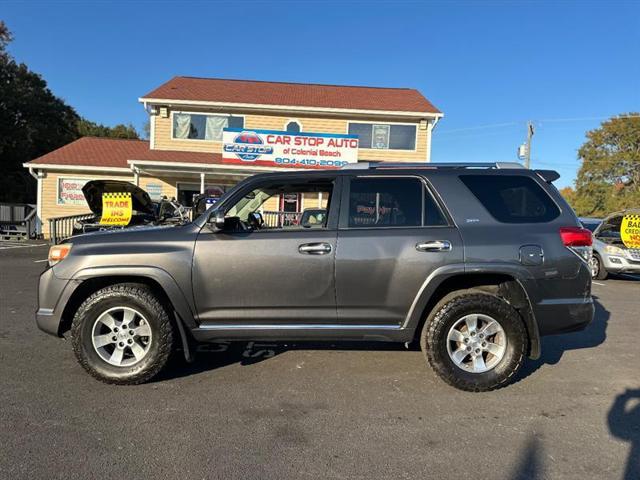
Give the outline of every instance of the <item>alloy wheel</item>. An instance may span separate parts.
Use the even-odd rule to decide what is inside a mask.
[[[138,311],[129,307],[121,306],[108,309],[97,318],[92,329],[92,343],[95,351],[103,360],[112,365],[120,367],[130,367],[141,361],[148,353],[152,340],[152,333],[147,319]]]
[[[498,321],[488,315],[480,314],[468,314],[456,321],[449,331],[447,337],[447,350],[450,358],[456,366],[465,371],[473,373],[484,373],[496,367],[503,358],[506,352],[507,338],[503,328]]]

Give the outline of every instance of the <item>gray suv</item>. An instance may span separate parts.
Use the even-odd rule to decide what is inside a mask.
[[[527,357],[539,358],[542,335],[581,330],[591,321],[594,312],[589,264],[592,238],[551,183],[559,177],[554,171],[532,171],[515,164],[405,164],[361,163],[344,170],[292,172],[257,175],[240,183],[204,214],[188,225],[145,227],[80,235],[50,249],[49,267],[40,277],[37,322],[41,329],[59,337],[69,331],[78,361],[95,378],[113,384],[135,384],[147,381],[163,369],[172,351],[179,347],[190,362],[197,343],[223,340],[419,342],[430,366],[446,382],[465,391],[487,391],[510,383]],[[324,211],[314,222],[295,221],[273,212],[283,198],[297,207],[301,219],[305,210]]]

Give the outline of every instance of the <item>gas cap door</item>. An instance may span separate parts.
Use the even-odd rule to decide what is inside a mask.
[[[520,264],[527,266],[538,266],[543,264],[544,254],[541,246],[536,245],[525,245],[520,248]]]

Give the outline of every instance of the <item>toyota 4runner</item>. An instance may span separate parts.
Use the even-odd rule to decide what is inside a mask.
[[[70,333],[77,361],[95,378],[113,384],[145,383],[163,369],[173,348],[180,347],[188,361],[192,360],[197,342],[232,340],[419,342],[430,366],[446,382],[463,390],[487,391],[510,383],[527,357],[539,358],[542,335],[581,330],[591,321],[594,312],[589,264],[592,238],[551,183],[558,178],[557,172],[525,169],[518,164],[404,164],[361,163],[342,170],[293,172],[256,175],[242,182],[190,224],[91,233],[72,238],[50,249],[49,268],[40,276],[36,320],[41,329],[58,337]],[[300,205],[297,213],[273,211],[283,197]]]

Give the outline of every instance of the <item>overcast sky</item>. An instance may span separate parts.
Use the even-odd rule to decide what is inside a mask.
[[[136,99],[175,75],[417,88],[446,114],[433,133],[432,161],[516,161],[516,147],[525,139],[527,119],[537,124],[531,158],[533,167],[558,169],[562,175],[559,187],[572,183],[578,164],[575,153],[584,140],[584,134],[610,115],[640,110],[640,2],[508,2],[330,1],[316,2],[274,1],[243,2],[166,1],[32,2],[0,1],[0,14],[16,37],[10,53],[46,79],[51,89],[89,119],[106,124],[132,123],[141,131],[147,115]]]

